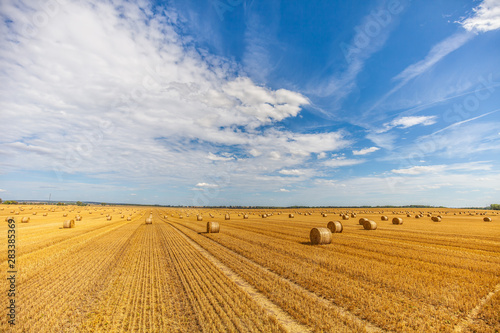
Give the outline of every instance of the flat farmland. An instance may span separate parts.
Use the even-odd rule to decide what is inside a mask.
[[[26,206],[4,206],[0,213],[3,222],[9,215],[16,219],[16,326],[9,325],[6,309],[0,320],[0,331],[5,332],[429,332],[500,332],[500,215],[494,211],[454,209],[363,209],[350,208],[242,210],[113,206]],[[329,221],[341,221],[343,233],[332,233],[332,244],[312,245],[308,236],[313,227],[326,227]],[[7,224],[0,224],[2,238],[0,268],[7,274]],[[358,222],[362,217],[376,222],[377,230],[366,230]],[[208,221],[219,223],[219,233],[206,233]],[[62,228],[64,220],[75,218],[81,216],[73,228]],[[7,283],[0,296],[4,309],[8,305]],[[403,224],[392,224],[393,217],[403,218]],[[30,217],[29,223],[21,223],[22,217]],[[440,223],[430,220],[439,215]],[[484,222],[483,217],[490,217],[492,222]],[[144,223],[151,216],[152,224]]]

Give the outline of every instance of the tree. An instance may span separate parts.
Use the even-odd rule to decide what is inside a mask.
[[[500,210],[500,204],[491,204],[490,207],[490,209],[495,210]]]
[[[2,204],[2,199],[0,197],[0,204]]]
[[[77,206],[86,206],[86,204],[82,203],[84,202],[78,201],[76,203]]]

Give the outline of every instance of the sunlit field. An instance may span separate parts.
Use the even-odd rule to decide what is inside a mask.
[[[16,263],[17,267],[16,326],[10,326],[6,315],[1,316],[1,332],[385,332],[498,332],[500,327],[500,215],[496,211],[453,209],[376,210],[344,209],[290,209],[244,210],[145,207],[131,206],[3,206],[0,215],[3,221],[10,217],[16,220]],[[341,221],[344,230],[331,234],[331,244],[312,245],[309,235],[312,228],[326,228],[329,221]],[[7,253],[7,223],[0,225],[2,240],[2,253]],[[376,222],[376,230],[366,230],[358,221],[363,218]],[[207,222],[218,222],[219,231],[207,233]],[[8,272],[7,255],[1,255],[2,272]],[[74,220],[74,228],[63,228],[65,220]],[[0,295],[2,304],[8,304],[7,291]],[[403,224],[392,224],[395,217],[403,218]],[[28,222],[22,222],[23,217],[30,217]],[[432,221],[440,215],[441,222]]]

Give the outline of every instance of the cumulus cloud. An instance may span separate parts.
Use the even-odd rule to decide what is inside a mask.
[[[375,147],[369,147],[371,148],[367,148],[359,150],[354,150],[352,151],[353,155],[365,155],[379,150],[381,148]]]
[[[282,188],[278,191],[281,192],[291,192],[289,190]]]
[[[57,2],[57,9],[42,26],[32,25],[33,13],[44,13],[43,2],[5,0],[1,2],[0,80],[9,83],[0,89],[1,122],[12,124],[0,132],[0,151],[10,159],[2,171],[33,170],[51,172],[61,181],[73,174],[85,174],[91,177],[155,183],[160,179],[166,183],[190,186],[192,179],[202,179],[206,174],[227,173],[222,165],[230,161],[249,178],[302,164],[312,155],[342,149],[351,143],[342,132],[303,134],[285,130],[274,126],[279,121],[299,115],[302,108],[310,103],[307,97],[294,91],[257,85],[250,78],[240,75],[236,64],[227,59],[204,53],[195,48],[190,37],[180,33],[182,22],[173,9],[157,10],[147,2],[133,3],[121,0],[104,2],[94,0]]]
[[[500,29],[500,0],[484,0],[479,6],[473,9],[474,14],[471,16],[459,22],[466,30],[470,31],[481,32],[485,32],[493,30]]]

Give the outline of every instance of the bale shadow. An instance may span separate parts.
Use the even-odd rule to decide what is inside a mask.
[[[305,242],[300,242],[300,244],[305,245],[312,246],[313,244],[309,241]]]

